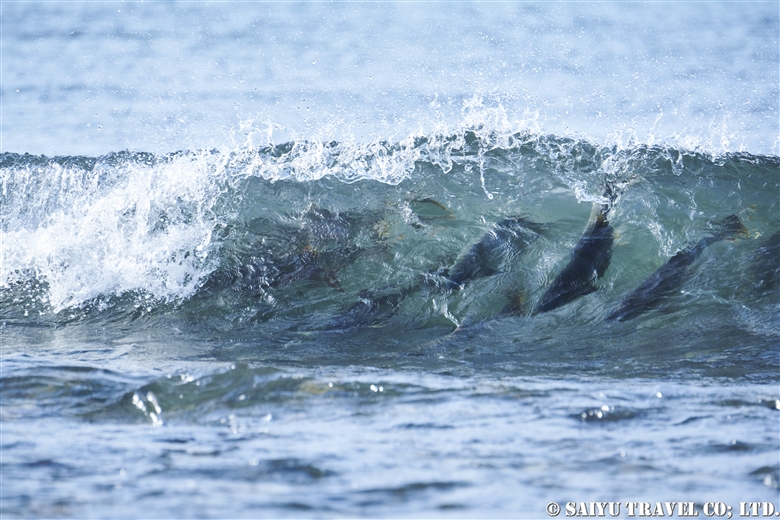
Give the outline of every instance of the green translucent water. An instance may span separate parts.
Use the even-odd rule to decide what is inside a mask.
[[[363,148],[345,144],[292,143],[274,148],[153,155],[126,153],[91,159],[3,155],[4,276],[0,299],[3,345],[2,402],[5,512],[13,516],[538,516],[548,501],[710,499],[714,489],[720,501],[772,500],[777,484],[778,279],[777,250],[779,164],[776,157],[741,154],[713,157],[667,148],[638,147],[620,150],[549,136],[472,131],[402,144],[377,143]],[[591,275],[596,289],[548,312],[540,312],[539,302],[585,235],[594,207],[605,211],[614,235],[604,276]],[[624,298],[680,250],[721,232],[726,216],[743,226],[741,233],[710,244],[676,280],[675,288],[623,323],[605,320]]]

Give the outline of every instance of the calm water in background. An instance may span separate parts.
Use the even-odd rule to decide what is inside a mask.
[[[2,340],[0,510],[6,517],[542,517],[549,501],[706,501],[778,503],[780,472],[780,310],[777,261],[764,254],[780,227],[778,3],[772,2],[687,3],[78,3],[2,2],[0,336]],[[593,202],[604,202],[605,184],[620,188],[609,217],[616,233],[611,265],[594,292],[548,314],[530,315],[583,232]],[[719,218],[739,214],[748,235],[709,246],[678,290],[655,309],[625,323],[604,323],[611,309],[676,252],[710,234]],[[499,268],[458,291],[441,287],[441,274],[506,217],[517,215],[540,225],[523,249],[507,250]],[[528,312],[501,314],[509,301],[519,301]],[[376,302],[378,310],[362,314],[360,304]],[[407,292],[423,276],[433,284]]]
[[[644,143],[668,140],[714,152],[778,153],[778,14],[775,2],[587,3],[440,2],[432,3],[215,3],[7,3],[3,4],[3,151],[43,154],[101,154],[126,149],[155,152],[230,145],[233,137],[243,144],[240,122],[253,121],[259,130],[278,124],[276,143],[291,137],[330,139],[404,138],[411,133],[459,124],[464,101],[477,96],[506,108],[509,120],[526,120],[554,134],[580,133],[602,141],[627,142],[634,135]]]

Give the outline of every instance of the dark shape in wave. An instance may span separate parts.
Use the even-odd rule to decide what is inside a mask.
[[[603,276],[610,264],[612,246],[614,239],[614,232],[605,216],[608,210],[607,206],[594,206],[593,214],[585,231],[572,252],[569,263],[558,275],[542,297],[540,302],[536,308],[535,313],[544,313],[555,309],[596,290],[595,281]]]
[[[751,257],[751,263],[749,269],[749,273],[753,282],[753,288],[758,292],[763,292],[771,290],[777,290],[780,280],[780,232],[776,232],[766,240],[760,244]]]
[[[331,330],[344,330],[370,326],[376,326],[394,315],[399,304],[410,294],[420,290],[422,284],[416,284],[383,294],[379,291],[371,291],[365,290],[360,293],[360,300],[354,304],[345,312],[329,320],[327,328]]]
[[[397,307],[407,296],[427,288],[446,291],[461,290],[471,281],[496,274],[504,263],[522,253],[530,242],[537,238],[542,226],[521,217],[513,216],[503,220],[486,233],[459,258],[451,269],[441,269],[434,275],[421,275],[417,282],[405,287],[388,292],[364,290],[360,295],[361,300],[352,305],[345,313],[329,321],[330,328],[345,329],[375,325],[394,314]],[[445,282],[440,282],[442,276]]]
[[[471,246],[464,255],[459,258],[451,269],[445,270],[441,272],[447,279],[446,285],[450,289],[462,289],[470,281],[489,276],[497,273],[502,263],[507,259],[521,253],[538,235],[541,226],[520,217],[509,217],[500,222],[492,229],[482,236],[480,240]]]
[[[692,265],[707,247],[722,240],[732,240],[746,234],[747,230],[737,215],[732,215],[716,223],[718,230],[713,234],[702,239],[695,245],[678,252],[638,287],[607,317],[607,321],[624,321],[629,320],[647,311],[658,307],[660,301],[677,290],[688,276]]]
[[[417,198],[412,200],[409,205],[416,218],[420,222],[411,222],[412,227],[419,228],[423,227],[421,223],[427,223],[439,220],[450,220],[454,219],[453,212],[444,205],[429,196],[424,198]]]
[[[251,250],[245,259],[238,254],[229,265],[216,271],[203,286],[208,290],[217,290],[229,287],[240,291],[261,293],[269,289],[286,285],[297,280],[321,280],[337,290],[341,290],[338,274],[339,269],[356,261],[364,250],[353,243],[354,235],[365,226],[364,220],[377,220],[377,215],[341,214],[317,207],[312,207],[301,216],[303,225],[299,228],[275,226],[262,219],[256,219],[248,224],[253,239],[248,246]],[[263,235],[272,231],[278,236]]]

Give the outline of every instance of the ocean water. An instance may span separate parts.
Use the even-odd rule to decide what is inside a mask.
[[[10,518],[369,517],[546,518],[547,503],[613,501],[626,502],[692,502],[703,517],[710,502],[724,502],[738,515],[740,502],[772,502],[780,512],[780,92],[780,15],[777,2],[584,3],[572,2],[255,3],[251,2],[1,2],[0,69],[0,515]]]

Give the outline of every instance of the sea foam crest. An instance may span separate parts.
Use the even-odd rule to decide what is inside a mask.
[[[526,112],[519,118],[512,118],[500,103],[486,102],[480,97],[475,96],[463,102],[460,118],[454,123],[447,123],[445,119],[432,119],[430,124],[421,125],[419,129],[397,138],[372,138],[366,141],[358,141],[352,136],[333,141],[329,136],[338,134],[335,122],[314,130],[311,135],[305,136],[271,122],[247,120],[241,122],[228,147],[222,153],[225,158],[225,167],[235,175],[260,177],[272,181],[288,179],[307,181],[331,177],[347,182],[370,180],[391,184],[397,184],[411,177],[419,160],[439,165],[444,173],[451,171],[454,161],[472,162],[478,165],[483,154],[497,148],[510,149],[518,144],[518,135],[527,136],[530,140],[541,132],[538,112]],[[480,143],[475,156],[466,158],[462,151],[468,147],[464,138],[468,134]],[[282,144],[275,144],[276,133],[294,137]]]
[[[224,184],[214,178],[220,175],[207,154],[188,154],[157,161],[113,161],[111,155],[100,159],[90,168],[88,163],[62,165],[54,162],[2,168],[3,182],[13,192],[13,196],[4,195],[3,222],[3,261],[0,284],[5,285],[21,281],[32,276],[47,283],[49,302],[54,311],[77,305],[101,295],[140,291],[159,299],[169,300],[188,296],[211,269],[210,255],[213,251],[212,232],[221,219],[213,210]],[[111,164],[109,172],[102,171],[101,162]],[[30,213],[28,207],[36,208],[36,212]]]

